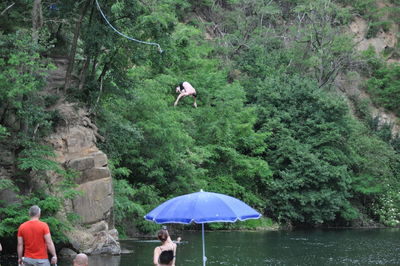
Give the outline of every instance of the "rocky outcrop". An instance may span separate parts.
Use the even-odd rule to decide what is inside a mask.
[[[387,32],[380,30],[375,37],[371,38],[365,38],[368,30],[368,22],[360,17],[356,17],[350,25],[350,31],[355,35],[354,39],[358,50],[362,51],[367,50],[371,45],[377,53],[381,53],[388,48],[394,48],[397,44],[397,37],[396,35],[397,29],[395,29],[396,25],[391,26],[393,29]]]
[[[49,136],[46,140],[53,146],[56,156],[55,160],[67,169],[71,169],[77,173],[76,183],[78,185],[76,189],[82,193],[64,205],[64,213],[74,212],[80,216],[79,223],[72,231],[67,233],[70,241],[75,250],[91,254],[120,254],[120,246],[118,240],[118,232],[114,229],[113,214],[113,192],[111,172],[108,166],[108,160],[106,155],[96,147],[96,142],[99,135],[96,129],[92,124],[85,110],[81,108],[77,108],[74,104],[64,102],[55,107],[61,116],[62,120],[55,133]]]
[[[393,53],[390,53],[391,50],[397,46],[398,42],[397,34],[399,30],[397,23],[391,23],[389,29],[385,29],[381,28],[373,38],[367,38],[367,34],[370,26],[368,21],[361,17],[356,16],[350,25],[350,32],[354,34],[354,40],[356,44],[356,48],[360,51],[367,50],[371,45],[379,55],[383,52],[387,52],[386,59],[389,62],[400,62],[399,58],[392,58]],[[376,1],[376,5],[380,10],[380,16],[381,21],[388,21],[393,20],[392,15],[394,5],[388,1]]]
[[[67,213],[76,213],[79,217],[79,222],[75,224],[73,229],[66,233],[75,252],[84,252],[88,254],[120,254],[120,246],[118,240],[118,232],[114,229],[113,212],[113,190],[111,173],[109,169],[107,156],[96,147],[97,140],[104,140],[97,131],[97,127],[92,123],[86,110],[66,101],[62,93],[65,80],[66,70],[68,66],[68,59],[64,57],[51,58],[56,68],[50,70],[47,79],[46,86],[43,91],[46,95],[54,95],[58,97],[58,101],[50,108],[58,113],[61,120],[58,124],[54,133],[49,136],[46,140],[54,149],[56,156],[55,160],[66,169],[75,170],[77,187],[75,189],[81,193],[73,199],[65,202],[64,209],[60,212],[60,216],[65,218]],[[50,178],[53,182],[60,182],[62,177],[54,175]]]
[[[109,254],[116,255],[121,253],[120,245],[118,241],[118,231],[115,229],[109,229],[108,222],[102,221],[92,225],[89,229],[82,228],[71,231],[67,233],[70,240],[72,246],[74,250],[78,250],[87,254]]]
[[[383,108],[373,105],[368,94],[362,89],[362,83],[363,77],[347,77],[344,75],[339,75],[335,82],[337,87],[346,94],[348,98],[353,98],[361,100],[365,100],[370,103],[369,106],[372,118],[377,119],[378,126],[383,126],[387,125],[391,126],[392,132],[392,136],[395,137],[400,134],[400,127],[399,120],[395,114],[386,110]],[[380,30],[375,37],[371,38],[366,37],[368,30],[368,22],[364,19],[360,17],[355,17],[353,21],[350,25],[349,30],[354,36],[354,42],[355,40],[357,50],[364,51],[371,47],[373,47],[378,54],[382,54],[395,48],[398,44],[397,31],[398,33],[398,25],[392,24],[390,30],[386,31]],[[392,58],[390,53],[384,57],[388,63],[400,62],[399,58]],[[378,6],[381,8],[391,8],[391,3],[378,2]],[[354,108],[350,102],[350,106],[353,110]]]
[[[376,119],[379,127],[381,127],[389,125],[391,128],[392,137],[395,138],[400,134],[400,129],[399,120],[395,114],[384,109],[384,108],[373,105],[369,95],[362,89],[363,78],[359,76],[355,77],[355,78],[348,75],[344,75],[342,74],[337,77],[335,81],[335,85],[339,93],[343,93],[348,100],[348,104],[353,114],[356,114],[353,100],[360,101],[364,101],[368,104],[368,108],[370,112],[371,118]]]

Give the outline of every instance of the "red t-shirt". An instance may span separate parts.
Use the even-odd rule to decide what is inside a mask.
[[[47,246],[43,235],[49,234],[50,232],[48,225],[44,222],[37,220],[32,220],[21,224],[18,230],[18,237],[23,237],[24,247],[24,256],[29,258],[36,259],[47,259],[48,257],[47,250]]]

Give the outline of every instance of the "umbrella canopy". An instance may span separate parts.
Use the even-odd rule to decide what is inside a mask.
[[[176,223],[189,224],[193,222],[198,224],[216,222],[235,222],[239,220],[243,221],[249,219],[257,219],[262,215],[243,202],[237,199],[227,195],[217,193],[200,191],[200,192],[193,193],[176,197],[161,204],[145,216],[145,219],[161,224],[168,223]]]
[[[243,202],[237,199],[227,195],[217,193],[200,191],[198,192],[184,195],[173,198],[163,203],[151,211],[144,217],[146,220],[153,221],[160,224],[169,223],[174,223],[189,224],[193,222],[195,223],[202,224],[203,248],[203,265],[205,265],[206,257],[205,258],[204,235],[204,223],[219,222],[235,222],[239,220],[243,221],[249,219],[257,219],[261,217],[261,214]]]

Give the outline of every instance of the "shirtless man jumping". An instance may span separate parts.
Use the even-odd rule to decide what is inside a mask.
[[[181,98],[187,96],[191,96],[194,98],[194,102],[193,106],[197,108],[196,99],[196,91],[190,83],[185,81],[185,82],[180,83],[178,87],[176,87],[176,92],[180,94],[179,95],[176,100],[174,104],[174,106],[176,106]]]

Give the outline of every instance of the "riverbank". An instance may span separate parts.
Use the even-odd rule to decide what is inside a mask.
[[[308,230],[354,230],[377,229],[400,229],[400,226],[393,227],[389,227],[379,223],[374,222],[366,223],[365,221],[354,226],[334,226],[330,225],[310,226],[294,226],[289,224],[283,225],[275,222],[269,218],[261,217],[260,219],[256,219],[243,221],[238,221],[234,223],[211,223],[205,224],[205,232],[237,232],[268,231],[285,231]],[[181,235],[185,232],[201,232],[201,225],[195,224],[188,225],[176,224],[168,224],[167,227],[173,237]],[[120,235],[120,240],[148,240],[155,239],[155,237],[157,230],[150,233],[142,233],[137,231],[133,234],[127,235]]]

